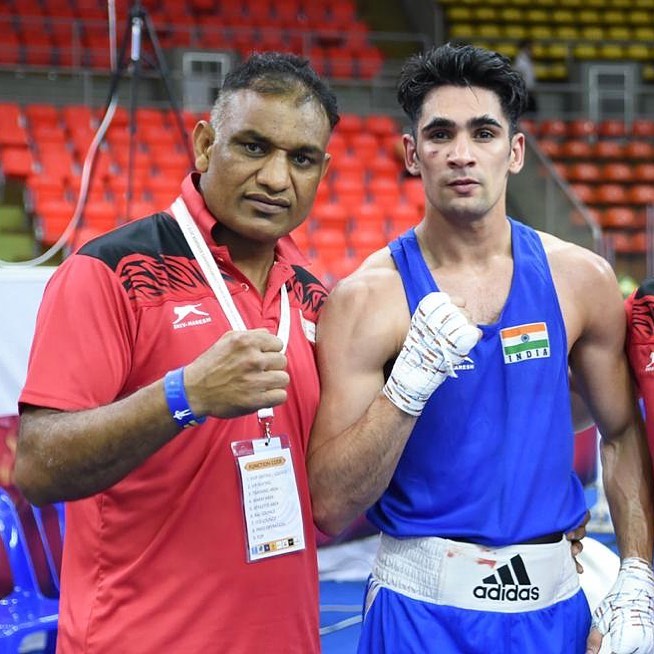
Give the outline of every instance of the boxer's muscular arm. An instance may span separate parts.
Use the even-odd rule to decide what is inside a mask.
[[[397,274],[385,270],[366,273],[340,284],[327,301],[318,327],[318,362],[321,375],[322,397],[309,448],[308,469],[316,524],[326,533],[337,533],[375,501],[387,487],[416,419],[431,394],[477,341],[480,333],[444,293],[432,293],[422,299],[413,317],[407,335],[408,317],[404,296]],[[383,378],[383,366],[400,350],[386,385]]]

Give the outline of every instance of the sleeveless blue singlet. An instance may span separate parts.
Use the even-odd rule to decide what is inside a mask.
[[[510,292],[498,322],[491,325],[480,325],[484,336],[470,353],[472,363],[457,367],[458,378],[448,378],[434,393],[417,422],[386,492],[368,512],[369,519],[384,532],[397,538],[427,536],[462,538],[488,546],[502,546],[526,541],[555,532],[565,532],[579,525],[586,510],[583,488],[573,469],[573,432],[569,398],[567,344],[564,323],[542,243],[534,230],[511,219],[514,271]],[[413,228],[390,244],[392,255],[402,278],[411,314],[423,296],[438,289],[420,251]]]

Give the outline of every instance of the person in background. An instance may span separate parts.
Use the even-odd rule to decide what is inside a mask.
[[[627,352],[632,372],[637,384],[645,415],[647,434],[650,452],[654,452],[654,278],[649,277],[625,299],[628,325],[627,330]]]
[[[525,110],[526,114],[533,115],[538,113],[538,104],[535,91],[536,85],[536,75],[532,52],[532,41],[524,39],[518,45],[518,49],[513,64],[514,68],[518,71],[523,78],[526,87],[527,99]]]
[[[308,439],[318,402],[319,388],[314,355],[315,323],[326,291],[308,270],[289,233],[306,219],[329,161],[327,142],[339,118],[335,96],[302,58],[287,54],[257,53],[226,76],[208,122],[199,120],[193,132],[196,171],[183,180],[179,197],[168,210],[132,222],[86,244],[62,264],[47,287],[40,311],[25,386],[20,397],[21,421],[15,473],[16,483],[33,504],[67,501],[58,653],[228,652],[235,654],[261,652],[306,654],[320,652],[317,564],[305,462]]]
[[[359,653],[420,652],[424,654],[597,654],[604,636],[615,654],[651,652],[654,647],[654,578],[651,567],[653,536],[652,479],[644,433],[624,353],[625,319],[622,298],[610,264],[593,252],[531,228],[505,214],[508,177],[523,169],[526,138],[516,128],[526,100],[525,82],[506,57],[479,47],[445,45],[408,59],[399,77],[398,98],[413,127],[404,137],[406,168],[424,182],[426,214],[419,224],[371,256],[329,295],[318,323],[317,348],[322,397],[309,445],[308,466],[314,517],[321,530],[336,534],[363,510],[383,534],[368,585]],[[587,510],[583,488],[573,469],[574,428],[571,412],[569,370],[601,433],[604,482],[622,561],[615,585],[591,617],[565,533],[581,525]]]

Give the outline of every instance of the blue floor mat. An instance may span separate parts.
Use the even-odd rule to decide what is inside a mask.
[[[344,582],[334,581],[322,581],[320,585],[320,602],[321,634],[322,654],[355,654],[360,630],[361,609],[365,587],[365,581]]]

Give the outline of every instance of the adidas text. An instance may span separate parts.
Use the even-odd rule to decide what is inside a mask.
[[[521,601],[535,601],[539,599],[539,588],[534,586],[529,587],[513,585],[508,585],[504,586],[498,585],[491,585],[487,586],[479,585],[474,588],[473,593],[477,599],[485,599],[497,601],[510,601],[514,602]]]

